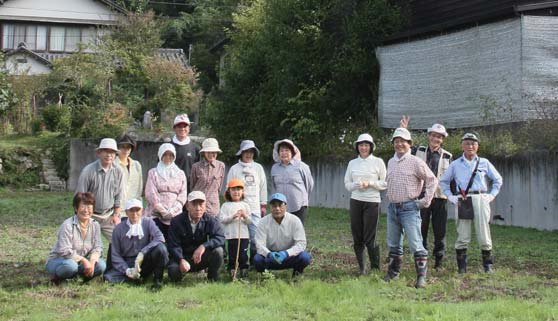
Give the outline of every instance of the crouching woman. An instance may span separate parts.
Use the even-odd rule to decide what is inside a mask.
[[[57,240],[48,257],[46,265],[46,269],[50,276],[50,280],[55,284],[59,284],[63,280],[73,278],[78,275],[82,276],[85,280],[89,280],[94,277],[100,275],[105,271],[106,265],[105,261],[100,258],[102,253],[102,242],[100,225],[91,218],[93,211],[95,200],[94,195],[88,192],[84,193],[79,192],[74,195],[73,205],[76,214],[64,221],[58,231],[58,235]]]
[[[165,244],[165,240],[162,233],[151,218],[142,218],[143,205],[141,201],[137,199],[131,199],[126,204],[126,214],[129,219],[121,223],[115,228],[112,237],[112,254],[111,252],[112,265],[110,269],[106,272],[104,277],[107,281],[112,283],[130,280],[141,280],[153,274],[153,289],[159,289],[162,285],[162,281],[164,269],[168,262],[168,253]]]

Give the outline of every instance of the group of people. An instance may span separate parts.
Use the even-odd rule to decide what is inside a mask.
[[[387,207],[387,241],[389,253],[388,269],[384,279],[389,281],[399,276],[403,258],[403,236],[407,235],[410,252],[414,257],[416,273],[415,287],[422,289],[426,284],[428,249],[427,237],[431,221],[434,234],[434,269],[442,269],[446,248],[447,201],[454,204],[458,210],[457,225],[457,240],[455,244],[458,272],[465,273],[467,269],[467,251],[471,238],[471,226],[473,222],[481,250],[484,272],[492,272],[494,261],[489,222],[491,217],[490,204],[499,192],[502,185],[502,177],[488,160],[477,155],[480,141],[477,135],[467,132],[461,139],[462,156],[454,161],[451,153],[442,148],[443,140],[449,135],[442,124],[433,124],[428,130],[428,145],[415,147],[408,129],[409,119],[406,115],[401,119],[400,127],[395,130],[391,140],[395,153],[388,163],[387,170],[383,160],[372,155],[375,145],[372,137],[368,134],[361,134],[354,144],[358,157],[349,162],[344,179],[346,189],[351,192],[350,209],[349,209],[354,248],[360,274],[366,274],[364,248],[368,253],[371,269],[380,269],[380,254],[376,239],[377,226],[381,200],[380,191],[385,190],[389,203]]]
[[[152,275],[154,287],[160,288],[165,268],[171,281],[179,282],[185,273],[206,270],[208,279],[216,280],[226,257],[228,261],[227,269],[232,278],[245,277],[251,265],[256,270],[292,268],[294,276],[301,274],[311,261],[311,255],[306,250],[306,238],[304,227],[309,195],[315,185],[309,168],[301,159],[301,152],[291,140],[285,139],[275,142],[273,149],[274,164],[271,170],[271,184],[274,194],[268,198],[266,176],[262,166],[253,160],[261,153],[252,140],[243,140],[236,155],[240,159],[229,170],[225,180],[225,164],[216,159],[221,151],[217,139],[207,137],[200,147],[189,138],[190,122],[186,114],[175,117],[173,143],[164,143],[158,148],[158,166],[149,170],[144,192],[141,164],[129,156],[138,147],[131,137],[125,135],[117,141],[109,138],[102,139],[96,151],[98,159],[84,168],[79,177],[73,204],[75,215],[65,220],[58,232],[58,238],[47,260],[46,269],[54,282],[80,275],[87,279],[103,274],[106,281],[142,280]],[[360,274],[366,274],[365,249],[369,257],[371,269],[380,269],[380,249],[376,239],[382,191],[387,190],[387,238],[389,262],[384,280],[389,281],[399,276],[403,258],[403,236],[407,236],[417,275],[415,286],[419,288],[426,286],[428,247],[427,237],[431,221],[434,234],[434,269],[442,269],[446,248],[447,201],[458,207],[456,254],[459,274],[467,271],[467,250],[471,237],[471,225],[474,224],[481,251],[484,271],[492,272],[494,262],[490,232],[490,203],[502,187],[502,177],[488,160],[477,155],[480,141],[477,135],[468,132],[461,138],[462,156],[455,160],[441,145],[448,134],[443,124],[434,124],[428,130],[428,146],[414,146],[408,127],[409,118],[404,116],[392,136],[394,154],[386,167],[383,160],[373,155],[375,144],[372,135],[362,133],[354,143],[357,157],[349,162],[344,179],[345,188],[351,192],[349,214],[354,250]],[[106,263],[102,258],[103,248],[101,234],[110,240]],[[226,203],[221,205],[218,197],[224,183]],[[142,194],[148,203],[144,210]],[[268,204],[271,215],[265,215]]]
[[[46,269],[54,283],[80,275],[86,280],[101,274],[110,282],[141,280],[152,276],[154,288],[160,288],[165,268],[171,281],[180,281],[185,273],[206,270],[208,279],[217,280],[225,256],[228,260],[228,270],[233,278],[246,276],[251,264],[256,270],[293,268],[293,275],[298,275],[310,264],[311,256],[306,250],[306,238],[303,226],[309,196],[314,184],[309,167],[301,161],[300,152],[292,141],[285,139],[275,143],[273,154],[275,161],[271,173],[271,185],[275,193],[268,199],[272,215],[267,215],[267,181],[263,167],[254,160],[260,152],[252,140],[242,141],[238,152],[239,162],[230,168],[225,182],[225,164],[216,158],[221,151],[215,137],[203,140],[201,148],[189,138],[190,121],[186,113],[175,117],[173,127],[175,134],[170,143],[162,143],[158,150],[158,165],[148,171],[144,191],[141,164],[129,156],[137,147],[136,141],[126,134],[118,139],[103,138],[96,150],[97,160],[83,168],[78,180],[73,203],[75,215],[65,221],[59,229],[57,240],[47,260]],[[103,250],[101,234],[109,241],[106,263],[101,257]],[[224,183],[226,187],[225,196],[226,202],[220,207],[219,194]],[[145,208],[142,199],[143,194],[147,204]]]

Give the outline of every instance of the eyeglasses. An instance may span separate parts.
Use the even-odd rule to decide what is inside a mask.
[[[90,209],[91,211],[94,207],[93,205],[89,204],[81,204],[83,205],[79,205],[78,209],[81,210],[85,210]]]
[[[464,141],[463,140],[462,145],[469,146],[473,146],[478,145],[478,142],[474,141]]]

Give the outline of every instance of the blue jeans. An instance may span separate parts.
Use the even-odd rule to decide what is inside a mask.
[[[68,259],[60,257],[49,260],[46,265],[46,269],[48,273],[60,279],[68,279],[73,278],[78,274],[86,279],[90,279],[90,278],[83,276],[84,270],[83,264],[77,262],[72,259]],[[106,269],[106,264],[104,260],[100,258],[95,265],[94,270],[93,277],[101,275]]]
[[[310,264],[311,260],[311,256],[309,252],[304,251],[299,254],[295,256],[290,256],[284,260],[282,264],[277,263],[274,259],[268,258],[260,254],[256,254],[254,261],[254,266],[258,272],[262,272],[266,269],[275,270],[287,269],[292,268],[294,271],[301,272]]]
[[[421,220],[420,211],[415,201],[406,201],[408,202],[396,203],[391,203],[388,205],[387,222],[387,240],[390,256],[399,256],[403,255],[403,242],[404,232],[407,236],[409,242],[410,252],[416,256],[428,256],[428,251],[424,248],[421,231]]]

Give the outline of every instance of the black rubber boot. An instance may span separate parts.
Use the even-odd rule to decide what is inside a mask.
[[[388,282],[393,279],[398,277],[399,276],[402,262],[402,256],[394,255],[390,254],[387,273],[384,277],[384,280]]]
[[[376,247],[368,248],[367,248],[370,261],[370,266],[372,270],[379,270],[380,268],[380,250],[379,246],[374,246]]]
[[[427,263],[427,257],[425,256],[415,256],[415,267],[417,275],[417,277],[415,285],[416,288],[424,288],[426,285]]]
[[[435,256],[435,263],[434,268],[437,272],[438,271],[442,269],[442,265],[444,256],[442,255],[439,255]]]
[[[484,271],[487,273],[491,273],[495,272],[493,270],[494,258],[492,254],[491,250],[482,250],[482,256]]]
[[[466,273],[467,269],[467,249],[456,249],[456,257],[458,269],[458,273],[461,274]]]
[[[365,275],[366,273],[364,262],[364,249],[359,249],[355,248],[354,251],[355,251],[355,255],[356,257],[359,270],[359,275]]]

